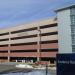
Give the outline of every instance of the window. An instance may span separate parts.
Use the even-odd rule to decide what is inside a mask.
[[[72,49],[74,53],[75,51],[75,45],[72,45]]]
[[[74,25],[75,25],[75,15],[71,15],[71,24]]]
[[[49,28],[49,27],[53,27],[57,26],[57,23],[53,24],[50,24],[42,26],[40,26],[40,29]]]
[[[36,45],[38,43],[36,42],[32,42],[28,43],[23,43],[15,44],[11,44],[11,46],[16,46],[27,45]]]
[[[58,34],[58,32],[50,32],[48,33],[44,33],[40,35],[43,36],[54,35]]]
[[[0,39],[0,43],[2,41],[8,41],[10,39]]]
[[[75,8],[71,8],[71,28],[72,40],[72,50],[75,50]]]
[[[75,8],[72,8],[71,11],[71,15],[75,15]]]
[[[11,52],[23,53],[26,52],[37,52],[37,50],[11,50]]]
[[[30,38],[37,37],[37,35],[31,35],[27,36],[17,37],[11,38],[11,40],[21,39]]]
[[[8,32],[6,33],[1,33],[0,36],[6,35],[10,34]]]

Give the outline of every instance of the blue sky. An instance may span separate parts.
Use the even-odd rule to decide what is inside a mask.
[[[68,5],[73,3],[74,5],[75,1],[75,0],[0,0],[0,28],[5,28],[18,25],[26,23],[28,23],[43,19],[52,18],[50,17],[56,16],[56,13],[54,11],[55,9],[63,6]]]

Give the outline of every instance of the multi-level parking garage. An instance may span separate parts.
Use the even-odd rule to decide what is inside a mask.
[[[54,62],[55,60],[56,55],[58,51],[58,36],[57,25],[57,21],[54,19],[47,19],[49,20],[45,20],[33,23],[22,25],[18,25],[20,26],[13,27],[6,29],[0,29],[0,62],[13,61],[14,61],[14,62],[18,60],[18,61],[21,60],[33,60],[34,62],[38,60],[39,61],[41,57],[42,62],[43,61],[47,61]]]

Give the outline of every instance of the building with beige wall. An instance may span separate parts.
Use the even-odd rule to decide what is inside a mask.
[[[21,60],[25,62],[26,61],[34,60],[33,61],[33,62],[40,61],[38,60],[45,61],[50,61],[52,63],[55,61],[56,55],[58,51],[58,33],[57,24],[57,20],[53,19],[46,19],[48,20],[43,20],[33,23],[22,25],[20,25],[18,26],[5,29],[0,29],[0,62],[8,62],[6,61],[10,62],[8,61],[12,62],[21,61]]]

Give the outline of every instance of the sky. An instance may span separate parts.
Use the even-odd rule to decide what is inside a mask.
[[[54,10],[60,7],[65,6],[70,4],[74,4],[75,2],[75,0],[0,0],[0,28],[6,28],[18,25],[29,23],[37,21],[44,19],[46,19],[56,16],[56,12],[55,14]]]

